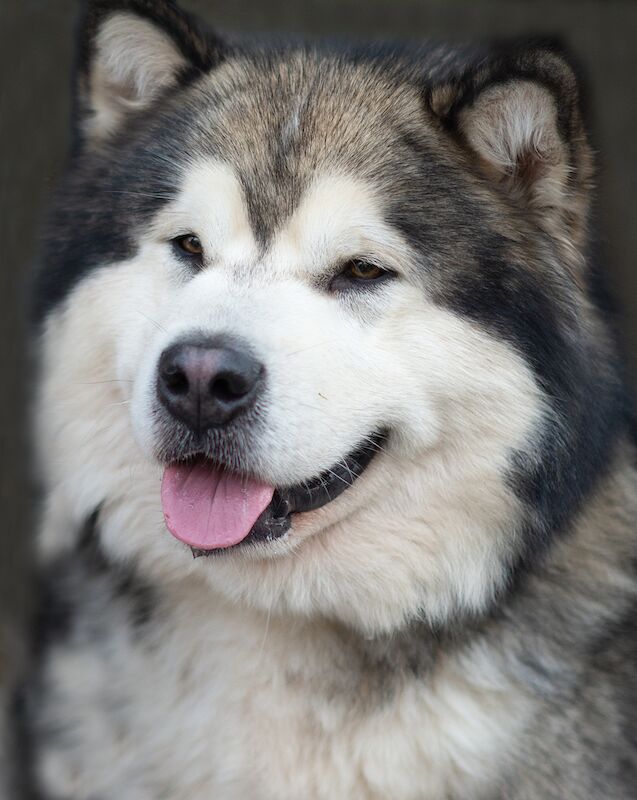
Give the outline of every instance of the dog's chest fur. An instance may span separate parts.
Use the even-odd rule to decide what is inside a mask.
[[[504,679],[479,645],[451,656],[437,656],[432,639],[419,642],[417,629],[390,641],[367,643],[339,629],[247,614],[215,600],[203,586],[162,599],[147,622],[135,626],[128,596],[86,608],[63,647],[52,647],[45,669],[47,684],[54,687],[41,720],[67,718],[69,735],[51,737],[42,747],[39,766],[46,784],[67,798],[83,798],[89,790],[100,796],[136,799],[154,798],[289,800],[301,798],[386,798],[412,800],[479,797],[498,780],[488,765],[505,764],[504,754],[525,719],[526,702]],[[97,625],[101,639],[91,641]]]

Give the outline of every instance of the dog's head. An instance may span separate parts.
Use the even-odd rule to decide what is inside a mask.
[[[573,72],[557,50],[541,45],[465,49],[235,44],[206,33],[170,2],[114,1],[89,3],[80,46],[76,103],[76,152],[51,214],[36,296],[43,346],[43,381],[38,416],[50,509],[44,542],[50,549],[68,545],[73,525],[99,506],[103,545],[113,557],[130,560],[162,580],[207,581],[228,597],[262,607],[331,616],[371,631],[391,628],[418,614],[436,622],[485,609],[519,566],[533,557],[571,518],[608,458],[616,432],[617,382],[603,327],[594,308],[586,259],[586,225],[591,165]]]

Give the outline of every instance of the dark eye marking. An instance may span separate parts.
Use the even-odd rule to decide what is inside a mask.
[[[355,289],[363,287],[371,288],[371,287],[396,277],[396,273],[390,270],[385,269],[374,263],[361,259],[357,258],[349,260],[340,266],[340,270],[330,283],[330,290],[335,291],[349,289]]]

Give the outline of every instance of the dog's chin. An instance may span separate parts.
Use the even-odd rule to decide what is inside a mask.
[[[331,467],[311,479],[292,485],[275,488],[270,501],[259,515],[247,534],[238,542],[229,545],[198,547],[186,542],[195,558],[222,555],[252,548],[262,550],[263,546],[282,540],[291,528],[296,516],[317,510],[333,502],[344,492],[349,490],[364,473],[376,454],[382,450],[387,436],[387,431],[379,431],[369,435],[358,447],[346,455]],[[209,468],[211,472],[225,471],[224,466],[203,455],[192,454],[185,460],[178,460],[168,466],[192,465],[198,469]],[[250,480],[249,476],[234,475],[234,478]]]

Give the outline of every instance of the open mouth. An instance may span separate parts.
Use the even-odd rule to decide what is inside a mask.
[[[161,490],[163,512],[168,530],[179,540],[190,546],[195,556],[206,555],[251,543],[274,541],[290,530],[292,514],[316,510],[332,501],[352,485],[368,466],[386,438],[385,433],[374,433],[358,448],[312,480],[288,487],[278,488],[258,481],[251,477],[230,472],[208,459],[198,458],[172,464],[165,469]]]

